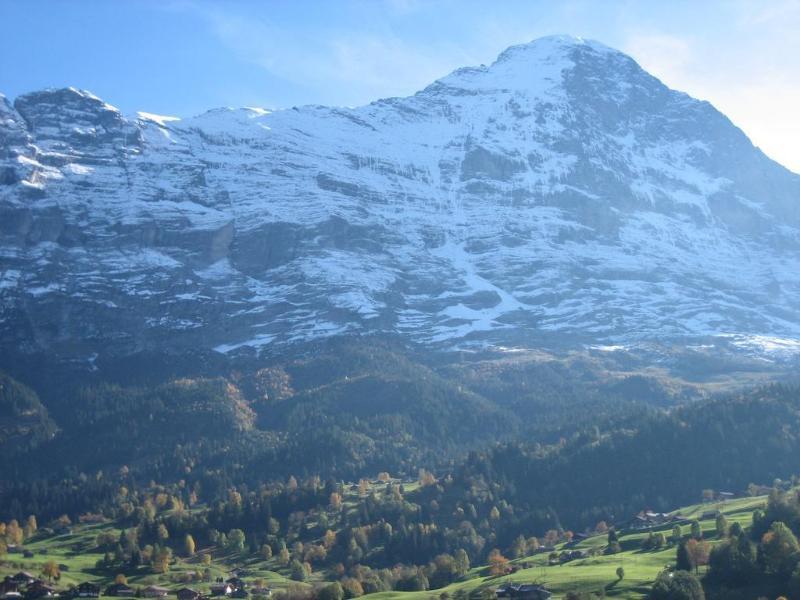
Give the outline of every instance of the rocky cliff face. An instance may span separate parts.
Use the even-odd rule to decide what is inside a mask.
[[[714,107],[667,88],[625,55],[594,42],[555,36],[508,49],[490,66],[459,69],[411,97],[386,99],[355,109],[310,106],[285,110],[219,109],[183,121],[144,113],[130,119],[88,92],[72,89],[38,91],[10,101],[0,96],[0,337],[4,347],[85,356],[153,349],[207,348],[229,353],[243,347],[276,348],[288,343],[346,332],[393,332],[436,347],[475,344],[612,344],[721,335],[800,337],[800,178],[769,159]]]

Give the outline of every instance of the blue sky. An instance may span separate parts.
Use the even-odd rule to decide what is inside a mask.
[[[193,0],[0,0],[0,91],[10,97],[44,87],[72,85],[90,90],[128,114],[138,110],[186,117],[220,105],[282,107],[303,104],[359,105],[381,97],[410,94],[461,65],[489,63],[507,46],[558,32],[594,38],[628,53],[667,84],[714,103],[748,133],[769,155],[800,173],[800,0],[604,1],[427,0],[209,1]]]

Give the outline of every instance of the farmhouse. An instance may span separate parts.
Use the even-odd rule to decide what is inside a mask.
[[[587,558],[589,555],[587,551],[581,550],[564,550],[559,556],[559,562],[563,564],[564,563],[572,561]]]
[[[630,521],[623,523],[621,528],[626,529],[645,529],[653,527],[683,520],[680,515],[671,515],[668,513],[663,513],[646,510],[639,513],[633,517]]]
[[[166,596],[168,592],[166,588],[154,585],[150,585],[142,590],[142,595],[147,598],[162,598]]]
[[[233,586],[228,583],[222,583],[218,582],[211,585],[210,587],[211,595],[216,597],[223,596],[229,596],[233,590]]]
[[[201,594],[195,590],[187,587],[179,589],[176,593],[178,600],[198,600],[201,596]]]
[[[504,598],[518,600],[548,600],[552,597],[552,593],[547,590],[542,586],[537,584],[515,584],[511,583],[498,587],[495,591],[498,598]]]
[[[18,592],[20,584],[13,580],[11,576],[6,576],[0,583],[0,597],[7,593],[12,592]]]
[[[39,580],[36,580],[25,589],[24,598],[27,600],[35,600],[41,598],[47,598],[55,596],[57,592],[56,592],[55,588]]]
[[[247,587],[247,583],[244,580],[237,576],[227,579],[226,583],[230,584],[234,590],[237,589],[244,589]]]
[[[75,590],[74,596],[81,598],[98,598],[100,594],[100,586],[90,582],[83,582],[78,585]]]
[[[28,585],[33,583],[37,579],[32,574],[26,571],[21,571],[11,576],[11,581],[19,585]]]
[[[107,587],[105,591],[105,596],[118,597],[132,597],[136,595],[135,590],[127,584],[120,583],[116,583]]]

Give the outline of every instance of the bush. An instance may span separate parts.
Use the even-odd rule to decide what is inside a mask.
[[[701,585],[698,579],[692,574],[686,571],[675,571],[673,572],[662,572],[656,580],[649,596],[649,600],[704,600],[705,596]]]

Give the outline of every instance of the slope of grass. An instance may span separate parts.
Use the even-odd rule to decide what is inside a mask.
[[[85,581],[95,582],[104,587],[113,582],[116,572],[96,568],[97,561],[103,559],[104,553],[95,549],[95,539],[98,534],[111,532],[117,537],[121,531],[109,523],[76,526],[70,534],[47,536],[38,533],[30,540],[25,543],[25,549],[34,553],[33,557],[25,558],[20,553],[8,554],[0,563],[0,578],[23,569],[39,576],[43,566],[47,561],[54,561],[62,566],[60,579],[56,584],[61,589]],[[228,577],[233,569],[247,569],[249,580],[263,579],[266,585],[277,589],[289,586],[290,580],[276,570],[275,560],[265,561],[251,556],[221,555],[215,554],[210,567],[212,580],[218,577]],[[132,587],[160,584],[176,590],[185,585],[181,580],[190,578],[193,573],[203,573],[206,567],[202,562],[202,556],[208,549],[199,549],[193,558],[180,558],[173,563],[167,574],[155,574],[149,566],[123,571]],[[193,582],[192,587],[207,591],[208,583]]]
[[[475,597],[484,589],[493,589],[506,582],[543,584],[559,598],[572,591],[587,592],[605,592],[607,597],[631,600],[645,598],[653,581],[664,568],[675,563],[676,547],[671,544],[660,550],[643,551],[640,546],[649,531],[662,532],[669,538],[674,525],[666,525],[648,530],[621,532],[620,543],[623,551],[614,555],[601,555],[552,566],[548,565],[548,554],[538,554],[513,561],[517,565],[526,564],[531,565],[510,575],[499,577],[489,577],[487,567],[474,568],[465,579],[438,590],[419,592],[388,592],[371,595],[377,600],[428,600],[443,593],[453,596],[460,589]],[[743,527],[751,525],[753,511],[766,505],[766,495],[711,504],[706,503],[684,507],[674,512],[690,518],[697,518],[707,511],[720,510],[731,524],[739,521]],[[597,535],[578,543],[573,548],[587,550],[604,548],[607,542],[606,535]],[[720,542],[716,537],[716,524],[714,518],[699,520],[705,538],[713,545]],[[619,582],[616,573],[618,566],[625,570],[625,577]],[[688,525],[682,525],[684,536],[688,535]],[[556,550],[563,550],[563,545]]]
[[[604,590],[607,597],[625,599],[645,598],[651,584],[662,569],[674,563],[675,547],[671,545],[659,550],[645,551],[641,549],[642,540],[648,535],[648,530],[620,532],[620,544],[623,551],[614,555],[599,555],[558,565],[548,565],[548,554],[538,554],[513,561],[517,566],[527,565],[515,573],[500,577],[491,577],[486,566],[474,567],[465,578],[442,589],[419,592],[387,592],[371,595],[376,600],[429,600],[444,593],[453,596],[459,589],[476,597],[484,589],[494,589],[501,584],[508,582],[544,584],[558,598],[571,591],[596,592]],[[22,569],[39,574],[45,562],[52,560],[67,567],[62,573],[59,588],[85,581],[93,581],[105,586],[113,580],[114,574],[95,568],[96,562],[104,556],[94,548],[97,534],[109,532],[119,536],[120,530],[110,523],[75,526],[71,534],[46,537],[39,533],[24,546],[36,554],[27,560],[20,554],[8,554],[0,564],[0,578]],[[257,557],[215,553],[210,567],[212,578],[226,576],[235,568],[246,569],[248,580],[262,579],[270,586],[277,589],[285,588],[291,583],[285,570],[277,566],[275,557],[266,562]],[[131,585],[144,586],[155,583],[176,589],[184,585],[178,580],[191,572],[203,572],[202,556],[208,549],[199,548],[196,556],[190,559],[178,559],[167,574],[153,574],[148,566],[126,574]],[[674,511],[688,518],[697,518],[708,511],[721,510],[730,523],[739,522],[745,527],[750,525],[753,511],[765,505],[766,496],[730,500],[723,503],[691,505]],[[573,548],[587,550],[605,548],[606,535],[596,535],[580,542]],[[714,517],[699,521],[705,536],[713,545],[717,542]],[[671,536],[672,524],[650,529]],[[314,573],[308,583],[312,584],[324,581],[322,573]],[[618,580],[616,572],[619,566],[626,572],[623,580]],[[193,587],[206,591],[208,584],[194,582]],[[683,525],[684,535],[688,535],[689,526]]]

